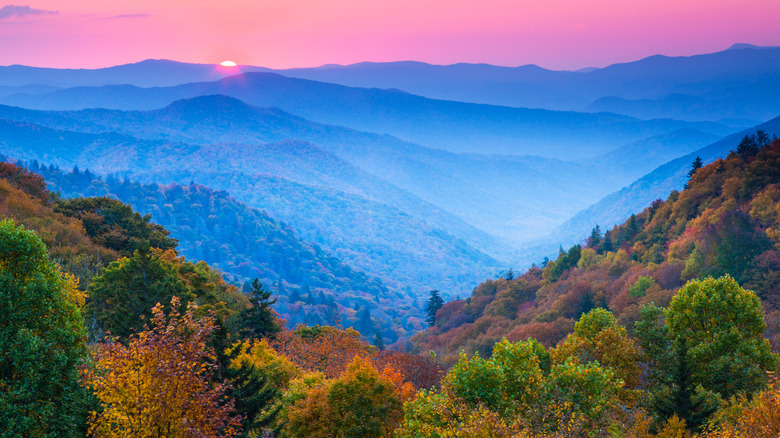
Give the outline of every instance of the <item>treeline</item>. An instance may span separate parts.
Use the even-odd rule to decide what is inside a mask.
[[[768,375],[780,362],[762,335],[766,327],[758,297],[728,277],[691,281],[674,296],[667,311],[651,305],[644,306],[632,339],[609,311],[595,308],[581,317],[570,335],[552,349],[532,339],[515,343],[504,340],[495,345],[490,358],[462,356],[448,373],[435,358],[382,350],[365,342],[355,330],[318,326],[286,330],[270,309],[270,294],[255,280],[248,301],[232,301],[236,288],[223,287],[218,276],[206,279],[203,264],[193,272],[168,249],[137,250],[102,269],[87,289],[87,297],[79,293],[74,279],[50,259],[40,238],[11,220],[0,221],[0,311],[9,316],[0,325],[0,436],[187,437],[452,437],[676,437],[699,433],[704,437],[769,437],[778,434],[770,414],[780,405],[780,389]],[[91,344],[82,314],[92,315],[108,334]],[[133,304],[149,295],[162,300],[147,310]]]
[[[574,330],[575,321],[593,308],[606,308],[613,312],[620,324],[632,332],[643,305],[652,303],[666,308],[677,290],[689,280],[728,274],[741,285],[755,292],[761,299],[768,323],[768,337],[776,346],[780,337],[780,218],[780,141],[770,142],[766,134],[760,133],[745,138],[729,156],[703,167],[692,166],[691,180],[683,191],[671,193],[666,201],[657,200],[643,212],[633,215],[624,223],[604,232],[597,225],[587,240],[566,250],[561,248],[557,260],[543,262],[519,276],[486,281],[477,287],[468,299],[448,302],[437,313],[435,326],[412,338],[418,351],[434,350],[446,363],[455,363],[461,350],[489,355],[493,345],[504,337],[514,342],[531,337],[548,346],[554,346]]]
[[[327,253],[317,245],[303,241],[291,228],[261,211],[247,207],[222,191],[216,191],[201,185],[169,185],[143,184],[110,176],[104,179],[87,170],[73,169],[66,171],[34,161],[24,164],[33,172],[38,172],[44,177],[51,191],[70,198],[58,200],[56,208],[76,212],[92,212],[131,207],[104,198],[115,198],[127,203],[165,228],[178,240],[180,254],[190,260],[202,260],[220,271],[228,282],[245,284],[252,278],[257,278],[274,291],[278,299],[274,307],[291,329],[298,324],[338,324],[357,329],[368,339],[380,336],[386,344],[403,343],[414,333],[423,328],[420,306],[409,294],[391,293],[381,280],[354,269]],[[78,199],[96,196],[100,198]]]

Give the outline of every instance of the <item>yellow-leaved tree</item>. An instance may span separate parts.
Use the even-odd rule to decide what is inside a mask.
[[[207,345],[214,328],[214,319],[210,316],[197,318],[197,307],[191,304],[183,315],[178,312],[179,300],[175,296],[171,301],[171,313],[167,318],[160,303],[153,308],[152,327],[130,337],[127,346],[117,342],[109,342],[96,357],[95,366],[86,372],[86,381],[103,406],[103,410],[92,414],[89,424],[91,434],[98,437],[220,437],[237,436],[241,417],[233,415],[233,401],[225,399],[225,386],[212,383],[214,354]]]

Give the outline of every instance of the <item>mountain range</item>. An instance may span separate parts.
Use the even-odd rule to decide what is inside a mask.
[[[657,56],[634,62],[578,72],[554,72],[534,66],[511,68],[483,65],[432,66],[420,63],[362,64],[279,71],[243,66],[236,70],[155,60],[98,70],[28,69],[22,66],[0,67],[0,121],[0,151],[14,158],[83,169],[149,184],[195,184],[226,191],[251,208],[257,208],[290,225],[298,234],[353,267],[381,279],[394,292],[409,286],[415,295],[436,287],[455,294],[468,291],[481,280],[511,266],[525,266],[550,254],[558,245],[581,239],[596,223],[607,226],[642,208],[680,180],[643,186],[642,180],[664,172],[655,168],[679,158],[678,175],[707,146],[751,126],[767,114],[780,114],[780,106],[771,98],[757,99],[757,89],[772,90],[780,49],[737,45],[723,52],[680,58]],[[733,110],[699,117],[693,107]],[[491,91],[502,89],[505,101],[489,98]],[[535,106],[514,96],[548,101]],[[614,195],[622,190],[633,195],[629,198]],[[435,87],[455,94],[443,95]]]

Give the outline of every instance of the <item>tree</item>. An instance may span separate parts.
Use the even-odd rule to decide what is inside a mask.
[[[239,320],[241,325],[240,334],[244,339],[249,338],[256,338],[271,337],[281,329],[280,325],[271,307],[276,301],[276,299],[270,300],[271,292],[263,289],[262,285],[256,277],[251,285],[250,296],[252,307],[242,311],[239,316]]]
[[[737,147],[736,153],[743,159],[754,155],[759,151],[759,146],[754,135],[746,135],[741,140]]]
[[[691,169],[689,171],[687,175],[690,180],[694,175],[698,169],[699,169],[703,166],[703,162],[700,156],[697,156],[696,158],[691,165]]]
[[[284,407],[285,420],[283,430],[287,436],[294,437],[316,438],[389,437],[402,417],[402,404],[396,386],[390,378],[381,373],[368,361],[356,356],[345,371],[336,379],[328,380],[316,375],[306,375],[291,384],[291,389],[285,394]]]
[[[599,245],[602,239],[602,234],[599,225],[596,225],[592,230],[591,234],[588,240],[587,247],[592,248],[598,248]]]
[[[35,234],[9,220],[2,220],[0,224],[0,318],[0,431],[0,437],[59,437],[84,436],[83,426],[87,417],[80,407],[80,397],[84,394],[80,389],[77,367],[86,357],[84,322],[78,308],[67,300],[69,290],[72,286],[53,263],[49,261],[44,244]]]
[[[90,433],[98,437],[130,436],[142,438],[165,437],[197,437],[204,436],[227,437],[237,435],[241,417],[233,415],[233,400],[225,402],[226,386],[213,383],[213,352],[206,348],[215,324],[213,317],[196,318],[197,306],[190,304],[185,314],[178,313],[179,299],[173,296],[170,305],[171,311],[169,317],[165,316],[162,305],[153,307],[152,327],[131,336],[126,346],[118,342],[110,342],[104,345],[96,359],[94,367],[86,372],[86,382],[103,405],[102,410],[95,412],[90,420]]]
[[[512,281],[515,277],[514,271],[511,268],[505,272],[503,276],[507,281]]]
[[[94,317],[103,330],[111,332],[112,335],[124,338],[144,327],[144,318],[151,317],[151,310],[157,303],[169,302],[174,295],[187,302],[195,297],[179,275],[178,267],[164,256],[161,250],[136,250],[132,257],[120,259],[103,268],[88,287],[88,295],[90,299],[87,305],[88,315]]]
[[[652,394],[654,408],[663,420],[675,415],[686,420],[690,428],[700,427],[713,411],[718,398],[726,399],[739,394],[752,394],[766,387],[768,371],[777,368],[778,358],[771,352],[769,343],[762,335],[766,328],[760,302],[756,294],[741,288],[729,275],[716,279],[710,277],[689,282],[677,293],[666,311],[652,305],[642,307],[640,320],[636,324],[635,334],[644,352],[649,370],[648,390]]]
[[[241,423],[243,432],[242,436],[249,436],[249,434],[260,434],[265,429],[273,428],[276,423],[277,416],[281,408],[279,404],[273,406],[280,396],[280,390],[271,383],[266,375],[249,362],[243,360],[238,368],[229,367],[226,374],[231,386],[227,393],[230,399],[234,399],[236,412],[244,416]],[[278,434],[280,428],[276,427],[274,431]]]
[[[671,339],[675,342],[685,342],[690,360],[694,367],[692,375],[694,384],[701,384],[703,388],[717,393],[726,398],[741,392],[753,393],[765,388],[767,383],[767,372],[776,369],[779,358],[771,351],[769,342],[762,336],[766,327],[759,298],[752,292],[741,288],[734,279],[727,275],[717,279],[710,277],[689,282],[675,295],[666,313],[666,321]]]
[[[583,315],[575,325],[575,331],[550,352],[553,358],[557,363],[562,363],[569,359],[576,363],[587,364],[593,362],[612,369],[616,377],[622,380],[627,388],[634,389],[639,386],[641,371],[639,366],[640,352],[638,347],[633,340],[628,338],[626,329],[618,325],[616,320],[612,313],[604,309],[595,309]]]
[[[622,385],[621,381],[615,378],[613,372],[594,363],[585,365],[569,360],[551,365],[549,353],[535,339],[511,344],[505,339],[495,345],[492,358],[486,360],[476,356],[469,358],[464,354],[443,380],[441,390],[421,391],[415,399],[404,406],[405,415],[403,424],[396,433],[396,437],[443,436],[461,437],[478,436],[504,437],[525,436],[548,436],[557,432],[564,436],[606,436],[615,425],[611,421],[619,406],[618,392]]]
[[[377,349],[379,351],[384,351],[386,347],[386,346],[382,335],[381,330],[376,332],[373,340],[373,344]]]
[[[439,290],[434,289],[430,291],[430,296],[427,303],[426,310],[427,315],[426,320],[427,324],[431,327],[435,325],[436,321],[436,314],[438,310],[442,307],[444,303]]]

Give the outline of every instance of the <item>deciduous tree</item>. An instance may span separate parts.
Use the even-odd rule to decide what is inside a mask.
[[[83,394],[80,388],[77,367],[86,358],[86,336],[83,320],[77,306],[68,301],[68,292],[72,287],[69,281],[48,258],[44,244],[35,234],[9,220],[2,220],[0,224],[0,324],[0,431],[1,437],[60,437],[83,436],[86,413],[80,410],[80,398]]]

